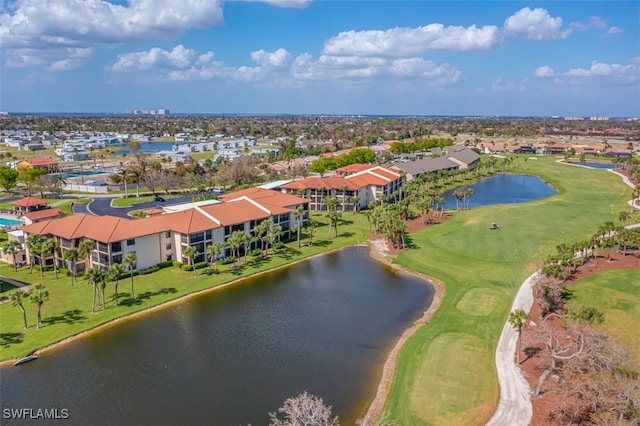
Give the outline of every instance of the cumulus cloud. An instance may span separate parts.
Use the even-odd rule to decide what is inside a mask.
[[[492,89],[495,91],[512,91],[516,90],[521,91],[525,91],[527,87],[527,81],[526,80],[519,82],[512,82],[504,80],[502,77],[498,77],[492,84]]]
[[[564,76],[571,77],[608,77],[621,78],[626,80],[629,79],[636,81],[638,76],[638,67],[632,64],[626,65],[601,63],[601,62],[593,61],[589,69],[579,68],[571,69],[563,74]]]
[[[148,51],[127,53],[118,56],[117,62],[110,66],[109,70],[115,73],[134,73],[145,72],[145,76],[171,80],[187,81],[194,80],[203,80],[213,78],[224,73],[226,69],[222,63],[213,61],[214,53],[210,51],[199,55],[195,50],[186,48],[182,45],[177,45],[170,51],[155,47]]]
[[[235,0],[238,1],[249,1],[264,2],[276,7],[289,8],[302,9],[306,8],[310,4],[311,4],[313,0]]]
[[[572,32],[572,28],[562,30],[563,20],[559,17],[553,18],[546,9],[540,8],[532,9],[525,7],[520,10],[506,19],[504,25],[504,29],[507,34],[523,36],[530,40],[543,41],[568,37]]]
[[[538,68],[534,71],[534,75],[537,77],[546,78],[553,77],[555,74],[554,69],[550,67],[545,65]]]
[[[624,31],[622,29],[616,26],[611,26],[606,33],[607,36],[610,36],[621,33]]]
[[[484,26],[479,28],[474,25],[469,27],[455,26],[444,26],[438,23],[414,28],[400,27],[383,30],[345,31],[328,40],[324,45],[323,54],[345,56],[367,56],[374,55],[388,57],[403,57],[422,54],[427,51],[436,49],[461,51],[472,50],[486,50],[495,47],[498,42],[499,29],[495,26]]]
[[[92,49],[99,45],[104,45],[135,41],[143,41],[174,37],[191,28],[206,28],[222,22],[222,9],[219,0],[182,0],[178,2],[170,0],[131,0],[125,5],[116,4],[103,0],[23,0],[15,4],[15,9],[11,12],[3,12],[0,16],[0,37],[10,65],[23,65],[34,62],[41,63],[39,56],[56,57],[49,63],[52,68],[67,69],[78,63],[73,56],[67,56],[71,49]],[[17,58],[17,63],[11,60]]]

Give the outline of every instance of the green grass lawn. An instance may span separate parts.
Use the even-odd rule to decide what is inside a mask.
[[[596,308],[605,314],[605,320],[601,327],[613,338],[625,344],[630,350],[635,359],[640,363],[640,333],[638,333],[638,324],[640,324],[640,269],[627,269],[605,271],[578,281],[568,287],[573,292],[571,299],[568,303],[568,307],[591,306]]]
[[[17,273],[10,267],[3,264],[0,268],[0,275],[29,283],[44,283],[50,292],[50,300],[43,305],[43,327],[39,330],[35,329],[36,308],[31,302],[26,301],[25,306],[28,312],[29,329],[23,331],[21,311],[10,303],[0,304],[0,360],[21,357],[37,349],[113,320],[160,304],[187,294],[214,287],[254,274],[290,264],[298,260],[335,249],[365,241],[368,234],[368,223],[364,215],[344,213],[344,222],[339,228],[339,237],[332,239],[327,239],[328,229],[325,218],[320,215],[313,215],[321,223],[314,236],[314,245],[310,247],[304,246],[299,249],[295,240],[266,259],[248,257],[248,263],[238,270],[230,271],[228,266],[220,266],[221,273],[217,275],[199,275],[173,267],[164,269],[152,274],[133,277],[137,299],[133,304],[127,300],[130,295],[130,279],[121,280],[119,284],[120,306],[113,306],[114,284],[109,283],[105,293],[107,297],[107,310],[91,313],[92,289],[81,277],[73,287],[71,278],[62,276],[56,280],[53,271],[45,272],[41,279],[38,270],[29,275],[28,268],[20,269]],[[307,242],[303,234],[302,245]],[[201,274],[207,269],[202,269],[197,272]]]
[[[557,195],[530,203],[483,207],[456,213],[451,220],[410,235],[415,249],[400,253],[396,260],[398,264],[445,281],[446,296],[429,324],[419,329],[408,341],[399,353],[396,373],[384,408],[401,424],[483,424],[490,418],[497,404],[499,389],[494,362],[494,356],[498,338],[517,290],[525,278],[539,267],[539,262],[561,242],[573,242],[591,236],[602,223],[617,220],[617,214],[624,209],[630,193],[619,177],[603,170],[591,170],[557,164],[554,158],[542,158],[526,162],[526,173],[539,175],[560,191]],[[500,223],[500,231],[488,230],[491,222]],[[520,159],[515,172],[524,172],[524,162]]]

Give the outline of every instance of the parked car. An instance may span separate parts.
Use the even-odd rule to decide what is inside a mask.
[[[155,202],[159,202],[161,203],[165,202],[165,199],[162,197],[158,195],[155,195],[154,200]]]

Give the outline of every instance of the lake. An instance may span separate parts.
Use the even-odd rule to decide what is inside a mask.
[[[553,187],[547,184],[540,178],[536,176],[532,176],[511,174],[500,174],[479,181],[473,184],[453,190],[446,191],[444,195],[446,199],[445,206],[446,209],[456,209],[456,199],[452,193],[456,191],[463,191],[469,188],[474,190],[470,203],[470,208],[481,206],[500,204],[517,203],[527,202],[536,200],[556,194],[557,192]]]
[[[359,246],[313,258],[284,269],[246,280],[224,289],[195,297],[178,304],[106,329],[44,353],[38,360],[16,367],[2,367],[0,388],[3,408],[67,408],[70,419],[56,421],[65,425],[140,425],[203,424],[212,425],[265,424],[269,422],[268,412],[277,410],[285,399],[305,391],[321,396],[345,424],[352,424],[364,414],[375,394],[386,357],[402,332],[421,316],[433,298],[433,287],[416,278],[399,274],[369,258],[366,247]],[[29,424],[13,421],[5,424]]]

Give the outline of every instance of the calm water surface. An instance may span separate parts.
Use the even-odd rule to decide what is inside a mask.
[[[459,189],[447,191],[444,195],[446,199],[445,208],[450,209],[456,209],[456,200],[452,192],[471,188],[475,191],[471,197],[470,207],[500,204],[519,203],[532,201],[556,194],[557,192],[554,188],[547,184],[540,178],[536,176],[532,176],[509,174],[501,174],[484,179],[472,184]]]
[[[298,264],[222,290],[197,297],[180,304],[113,327],[46,353],[37,360],[18,367],[11,366],[0,369],[2,408],[67,408],[71,418],[56,423],[67,425],[133,425],[206,424],[210,425],[267,424],[269,411],[275,411],[286,398],[306,390],[323,397],[347,425],[362,415],[373,398],[385,358],[402,331],[416,320],[431,302],[433,288],[414,278],[400,275],[370,259],[364,247],[353,247]]]

